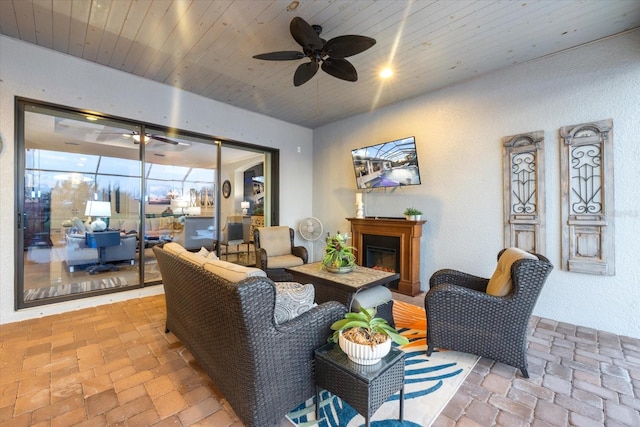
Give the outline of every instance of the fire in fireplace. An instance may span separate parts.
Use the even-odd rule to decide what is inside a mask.
[[[399,272],[400,266],[400,259],[399,255],[400,245],[400,238],[393,236],[387,236],[363,234],[363,245],[362,264],[367,267],[390,272]],[[398,289],[398,279],[389,283],[389,288]]]
[[[378,247],[371,245],[366,247],[367,255],[366,253],[367,267],[387,272],[396,272],[396,251],[392,249]]]

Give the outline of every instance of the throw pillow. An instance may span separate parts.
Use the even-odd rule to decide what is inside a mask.
[[[73,227],[74,225],[77,229],[78,233],[83,234],[86,232],[85,225],[79,218],[75,217],[72,219]]]
[[[505,296],[509,294],[512,288],[511,271],[511,267],[514,262],[521,259],[539,259],[534,255],[529,253],[518,248],[512,247],[506,249],[500,257],[495,271],[490,279],[486,289],[487,294],[495,296]]]
[[[200,255],[211,260],[219,260],[219,258],[215,252],[216,251],[208,251],[205,247],[201,247],[200,252],[199,250],[198,255]]]
[[[315,290],[312,284],[308,284],[304,285],[296,282],[275,282],[276,292],[276,299],[274,313],[274,319],[276,324],[280,324],[291,320],[315,306],[314,300],[315,298]]]

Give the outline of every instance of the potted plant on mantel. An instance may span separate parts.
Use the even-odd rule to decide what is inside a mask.
[[[328,271],[336,273],[344,273],[352,271],[356,264],[356,258],[353,251],[357,250],[352,246],[347,245],[348,235],[337,232],[334,236],[330,236],[327,232],[325,254],[322,260],[322,264]]]
[[[392,341],[399,345],[404,345],[410,342],[407,338],[399,334],[397,330],[388,324],[386,320],[376,316],[377,307],[369,308],[360,307],[360,312],[349,312],[345,314],[344,319],[335,322],[330,326],[334,332],[328,341],[338,343],[341,348],[353,362],[364,365],[372,365],[378,362],[389,353]]]
[[[410,207],[411,208],[407,208],[404,212],[405,218],[408,220],[420,220],[421,218],[422,212],[416,208]]]

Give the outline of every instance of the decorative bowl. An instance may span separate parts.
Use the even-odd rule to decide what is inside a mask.
[[[327,266],[329,265],[323,265],[324,268],[328,271],[332,273],[340,273],[338,274],[348,273],[354,270],[356,266],[355,265],[351,266],[339,267]]]

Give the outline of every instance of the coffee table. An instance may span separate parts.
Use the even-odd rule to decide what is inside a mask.
[[[288,268],[284,270],[293,276],[293,280],[300,283],[312,283],[315,288],[315,299],[318,304],[329,301],[338,301],[349,307],[353,297],[358,291],[376,286],[384,285],[388,285],[391,281],[399,279],[399,274],[360,266],[356,266],[354,270],[348,273],[333,273],[324,269],[321,262],[316,262]]]
[[[381,405],[392,395],[399,391],[399,420],[403,422],[404,393],[405,355],[403,351],[393,348],[379,363],[372,365],[360,365],[352,362],[337,344],[329,343],[315,350],[314,356],[315,364],[314,377],[316,389],[316,419],[319,419],[320,395],[320,389],[324,389],[340,397],[349,404],[359,413],[365,417],[365,426],[370,427],[370,418]]]

